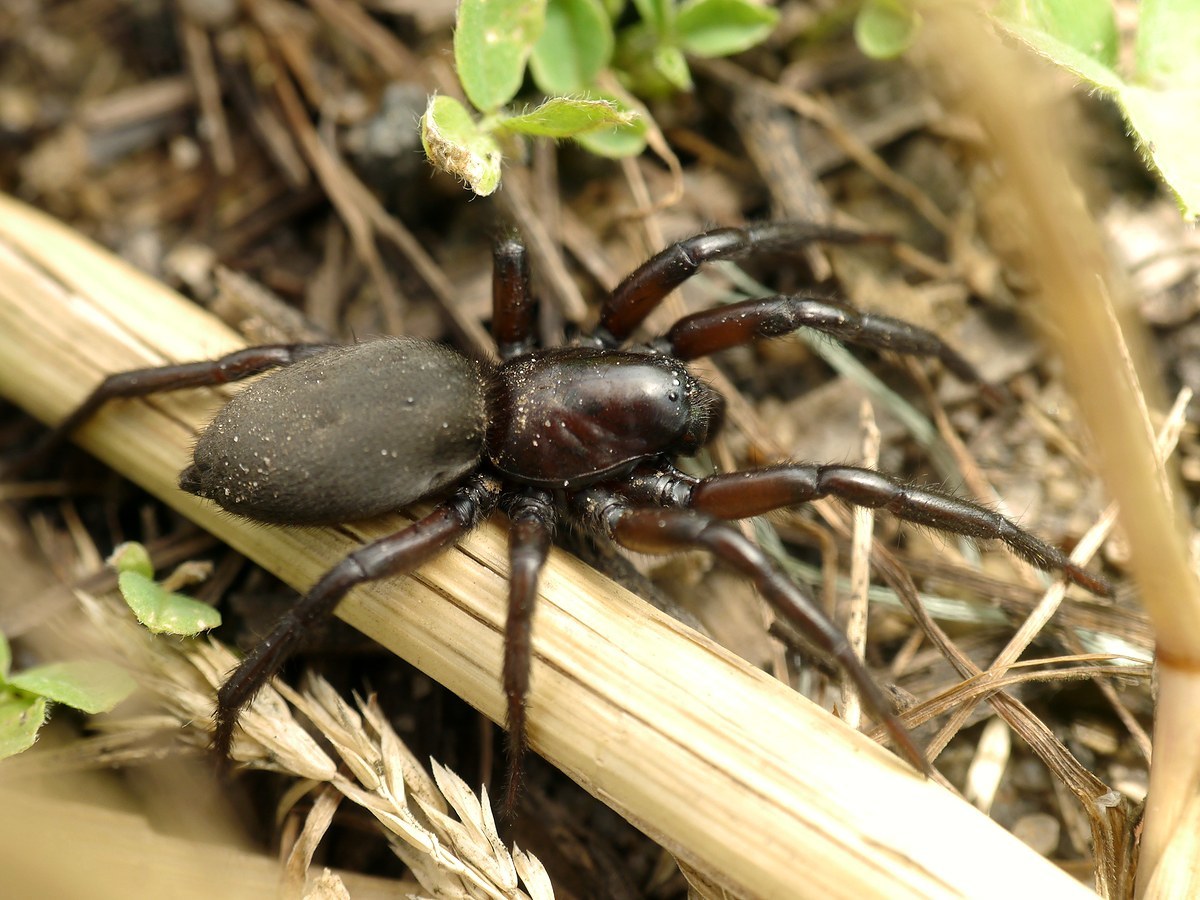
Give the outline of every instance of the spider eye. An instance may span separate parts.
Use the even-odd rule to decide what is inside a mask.
[[[681,436],[678,451],[685,455],[692,455],[700,450],[719,429],[724,419],[725,405],[724,398],[701,381],[689,375],[686,388],[686,398],[688,406],[688,416],[684,432]]]

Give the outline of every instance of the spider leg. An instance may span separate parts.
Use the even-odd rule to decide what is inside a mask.
[[[507,700],[508,752],[505,792],[502,810],[510,820],[515,814],[527,744],[526,703],[530,688],[531,634],[539,577],[546,560],[555,529],[557,518],[550,493],[539,489],[528,489],[504,504],[512,526],[510,538],[510,588],[504,640],[503,685]]]
[[[853,466],[791,463],[757,470],[718,474],[697,480],[681,474],[657,471],[636,475],[630,496],[655,498],[725,519],[739,519],[833,495],[858,506],[885,509],[903,520],[975,538],[1000,540],[1025,560],[1044,570],[1061,570],[1069,580],[1098,595],[1112,596],[1111,584],[1074,564],[1062,551],[1036,537],[1001,514],[977,504],[934,489],[912,486],[877,471]]]
[[[605,301],[600,314],[599,324],[594,334],[604,346],[615,347],[623,343],[669,293],[694,274],[706,262],[736,258],[755,251],[774,251],[789,250],[814,241],[845,243],[891,240],[886,235],[870,234],[809,223],[783,222],[752,225],[744,228],[719,228],[681,240],[661,251],[627,275]]]
[[[654,346],[659,350],[686,360],[694,359],[757,340],[784,335],[805,327],[827,334],[841,341],[880,350],[934,358],[961,380],[991,389],[993,400],[1001,399],[997,389],[986,384],[972,364],[934,333],[896,318],[859,311],[820,294],[790,294],[749,300],[693,314],[680,319]]]
[[[411,571],[456,542],[477,525],[496,506],[501,486],[492,478],[476,474],[426,516],[404,529],[357,549],[327,572],[296,605],[281,618],[270,634],[253,649],[233,671],[218,690],[213,748],[222,761],[229,757],[234,729],[241,711],[252,699],[256,692],[276,673],[310,627],[329,616],[348,591],[358,585]]]
[[[278,344],[259,346],[236,351],[214,360],[146,368],[112,374],[106,377],[79,406],[60,423],[42,436],[30,450],[9,467],[5,475],[17,474],[67,441],[74,432],[94,416],[105,404],[114,399],[142,397],[187,388],[214,386],[242,380],[270,369],[287,366],[328,349],[328,344]]]
[[[529,266],[526,248],[514,234],[497,239],[493,248],[493,331],[501,361],[507,360],[532,350],[536,345],[536,304],[532,298]]]
[[[705,549],[752,580],[762,595],[784,617],[839,664],[859,688],[864,704],[888,732],[901,752],[918,770],[930,774],[930,765],[874,680],[854,653],[844,633],[825,615],[816,602],[770,562],[758,547],[735,528],[709,515],[684,509],[633,507],[628,498],[608,489],[593,486],[571,498],[584,521],[628,549],[641,553],[660,554],[695,548]]]

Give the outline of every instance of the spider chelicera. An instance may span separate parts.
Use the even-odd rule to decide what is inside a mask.
[[[228,677],[218,692],[214,746],[227,757],[239,713],[317,621],[326,618],[355,585],[411,571],[449,547],[498,507],[509,517],[511,575],[502,673],[510,732],[506,808],[513,808],[525,750],[532,621],[539,574],[559,522],[572,521],[630,550],[655,554],[701,547],[749,578],[772,606],[842,667],[903,754],[918,768],[929,770],[924,757],[845,638],[809,595],[774,566],[757,546],[728,522],[827,496],[886,510],[903,519],[976,538],[998,539],[1042,569],[1056,569],[1092,592],[1109,593],[1108,584],[1071,563],[1065,555],[992,510],[935,490],[913,487],[876,471],[851,466],[795,463],[697,478],[677,470],[673,459],[700,451],[721,423],[724,399],[690,372],[685,362],[725,349],[808,327],[848,343],[937,359],[959,379],[984,386],[973,366],[935,334],[896,319],[855,311],[822,294],[799,293],[750,300],[685,316],[661,338],[628,346],[631,335],[659,303],[706,262],[734,258],[756,250],[792,249],[810,240],[853,242],[858,234],[794,223],[716,229],[678,242],[631,272],[603,303],[597,327],[567,347],[538,348],[526,253],[517,239],[500,240],[495,251],[493,328],[501,363],[477,363],[440,344],[408,338],[388,338],[349,345],[303,344],[254,346],[216,360],[111,374],[40,446],[61,441],[111,399],[231,382],[279,368],[237,394],[201,434],[179,486],[236,514],[263,521],[298,525],[338,523],[388,513],[430,496],[442,498],[431,512],[405,529],[357,549],[325,574]]]

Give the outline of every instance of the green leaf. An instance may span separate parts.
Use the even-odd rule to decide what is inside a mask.
[[[1193,0],[1144,0],[1139,6],[1139,22],[1136,45],[1136,59],[1135,78],[1140,85],[1168,90],[1200,87],[1200,4]],[[1197,112],[1193,106],[1189,116],[1195,120]]]
[[[43,697],[0,691],[0,760],[12,756],[29,748],[36,740],[37,733],[45,721],[47,702]]]
[[[776,10],[744,0],[688,0],[679,7],[675,23],[675,33],[682,50],[703,57],[721,57],[741,52],[760,43],[767,38],[778,22],[779,15]]]
[[[497,127],[520,133],[557,139],[571,137],[603,127],[617,127],[630,125],[637,114],[620,111],[613,103],[600,99],[552,98],[529,113],[504,119]]]
[[[617,159],[636,156],[643,152],[646,146],[647,119],[649,114],[643,109],[634,109],[624,102],[622,98],[603,92],[593,92],[592,97],[608,101],[620,114],[630,116],[631,120],[627,123],[610,128],[601,128],[576,135],[573,139],[588,151],[596,155],[612,159]]]
[[[674,0],[634,0],[634,4],[643,22],[652,29],[661,35],[669,34],[672,28],[675,13]]]
[[[0,632],[0,683],[4,682],[7,678],[11,667],[11,648],[5,636]]]
[[[610,19],[599,0],[548,0],[544,30],[533,50],[529,62],[530,70],[539,88],[547,94],[563,95],[582,92],[595,82],[598,74],[611,63],[614,45],[614,37]]]
[[[138,572],[148,578],[153,578],[154,570],[148,552],[144,546],[136,542],[126,542],[117,546],[107,561],[118,573],[130,571]]]
[[[876,59],[893,59],[905,52],[911,45],[920,27],[920,18],[916,10],[900,0],[867,0],[860,9],[854,23],[854,34],[857,45],[866,56]]]
[[[427,156],[435,166],[464,182],[478,195],[486,196],[494,192],[500,181],[502,152],[494,137],[480,126],[462,104],[450,97],[437,96],[432,98],[421,120],[421,137]]]
[[[1017,25],[1010,25],[1008,30],[1035,50],[1059,65],[1101,88],[1114,92],[1122,86],[1122,81],[1114,71],[1092,57],[1051,35],[1039,30]]]
[[[1115,66],[1117,58],[1117,31],[1111,0],[1010,0],[999,12],[1000,20],[1041,33],[1051,38],[1057,43],[1110,69]]]
[[[493,112],[510,101],[520,88],[529,56],[541,33],[545,18],[546,0],[461,0],[454,38],[455,66],[466,95],[475,107],[485,113]]]
[[[1130,84],[1092,53],[1097,45],[1080,49],[1083,34],[1102,34],[1104,29],[1093,24],[1088,30],[1071,24],[1061,36],[1024,23],[1029,17],[1004,22],[1012,33],[1052,61],[1112,95],[1132,127],[1141,148],[1176,195],[1185,217],[1192,220],[1200,211],[1200,155],[1194,151],[1200,143],[1200,73],[1200,64],[1194,58],[1195,43],[1179,39],[1173,32],[1191,28],[1193,38],[1200,26],[1200,12],[1176,4],[1178,0],[1150,0],[1143,6],[1152,35],[1138,37],[1139,64],[1155,83],[1153,87]],[[1056,15],[1042,14],[1041,21],[1051,28],[1067,14],[1061,12]],[[1178,83],[1160,87],[1164,79],[1178,79]]]
[[[185,595],[168,591],[156,582],[137,571],[124,571],[118,575],[118,586],[126,602],[140,623],[153,633],[192,636],[215,627],[221,623],[220,613],[212,607]]]
[[[602,157],[613,159],[633,157],[641,154],[646,149],[645,126],[642,122],[641,125],[622,126],[610,129],[603,129],[576,135],[573,139],[589,152]]]
[[[92,714],[109,711],[134,691],[136,684],[131,676],[119,666],[103,661],[73,661],[39,666],[13,676],[8,680],[11,686]]]
[[[1154,90],[1133,86],[1125,86],[1120,91],[1117,98],[1140,141],[1141,147],[1175,193],[1185,218],[1193,221],[1200,212],[1200,154],[1195,150],[1200,144],[1200,88],[1185,88],[1177,90]]]
[[[661,45],[653,52],[653,66],[655,71],[673,87],[678,90],[686,92],[692,90],[692,81],[689,68],[683,53],[678,47],[671,45]]]

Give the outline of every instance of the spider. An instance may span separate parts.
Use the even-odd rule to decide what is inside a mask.
[[[401,336],[352,344],[280,344],[246,348],[215,360],[110,374],[38,447],[39,455],[68,436],[109,400],[235,381],[278,369],[237,394],[201,433],[179,487],[250,519],[294,525],[332,524],[382,515],[428,497],[441,498],[432,511],[405,529],[362,546],[328,571],[229,675],[218,691],[213,742],[217,754],[227,759],[240,711],[275,673],[311,626],[329,615],[355,585],[412,571],[452,545],[498,508],[510,520],[510,579],[502,677],[510,731],[505,808],[514,809],[525,750],[532,621],[539,574],[559,524],[574,522],[630,550],[657,555],[700,547],[749,578],[772,606],[842,667],[905,757],[926,773],[930,765],[842,634],[810,596],[775,567],[757,546],[728,522],[832,495],[857,505],[885,508],[902,519],[975,538],[999,539],[1037,567],[1058,570],[1093,593],[1109,594],[1108,583],[1073,564],[1064,554],[992,510],[936,490],[909,486],[886,474],[858,467],[791,462],[760,469],[693,477],[675,468],[675,457],[694,455],[712,438],[723,418],[724,398],[690,372],[685,363],[721,350],[808,327],[845,342],[936,359],[958,378],[987,388],[970,363],[933,333],[893,318],[858,312],[820,293],[799,293],[753,299],[685,316],[657,340],[632,345],[629,338],[659,303],[705,263],[764,250],[793,249],[812,240],[851,242],[863,235],[790,222],[716,229],[679,241],[632,271],[604,301],[596,328],[564,347],[539,348],[526,254],[517,238],[503,238],[495,247],[493,327],[500,363],[477,363],[443,345]]]

